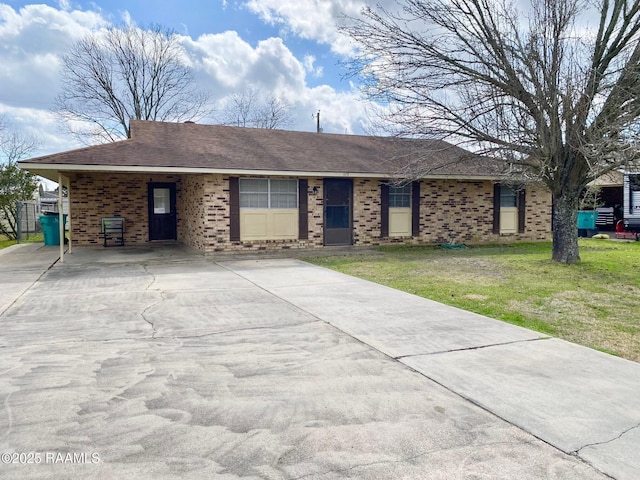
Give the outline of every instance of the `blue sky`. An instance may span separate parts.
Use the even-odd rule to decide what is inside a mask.
[[[314,131],[313,113],[320,109],[324,131],[335,133],[365,133],[369,123],[364,102],[360,101],[357,86],[347,79],[339,62],[349,58],[353,45],[336,30],[342,14],[357,15],[367,0],[138,0],[132,1],[110,0],[85,1],[67,0],[34,2],[0,0],[0,115],[14,128],[36,134],[42,141],[41,155],[80,146],[60,126],[60,120],[52,114],[53,99],[59,90],[59,61],[70,45],[92,31],[129,22],[141,26],[156,24],[171,28],[180,35],[183,46],[195,60],[196,78],[209,93],[218,108],[234,94],[248,88],[267,94],[281,96],[293,105],[291,129]],[[201,119],[202,123],[215,123],[215,118]]]

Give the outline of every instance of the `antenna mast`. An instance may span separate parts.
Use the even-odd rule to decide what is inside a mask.
[[[312,114],[312,118],[316,118],[317,122],[317,133],[321,133],[322,131],[320,124],[320,110],[318,110],[317,114]]]

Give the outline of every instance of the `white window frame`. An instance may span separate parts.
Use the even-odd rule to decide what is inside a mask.
[[[240,208],[245,209],[299,209],[299,198],[298,179],[282,179],[260,178],[241,177],[239,180],[239,186]],[[295,182],[295,206],[288,206],[284,207],[272,206],[272,194],[282,194],[282,192],[272,192],[272,181],[280,181]],[[267,206],[251,207],[253,206],[243,206],[243,194],[266,194],[267,198]],[[267,181],[267,192],[261,192],[243,191],[243,183],[248,180],[257,181]],[[290,195],[293,195],[291,191]]]
[[[389,185],[389,208],[411,208],[411,199],[412,193],[411,188],[411,184],[408,184],[399,186]],[[399,206],[394,204],[394,200],[399,198],[404,199],[403,204]]]

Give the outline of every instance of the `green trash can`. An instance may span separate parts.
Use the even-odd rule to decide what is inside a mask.
[[[46,214],[40,216],[40,221],[42,228],[44,239],[44,245],[60,245],[59,221],[59,217],[57,213],[53,214]],[[63,221],[66,225],[67,214],[63,214]]]
[[[597,233],[596,224],[598,213],[597,211],[578,211],[577,215],[578,231],[578,237],[590,237]]]

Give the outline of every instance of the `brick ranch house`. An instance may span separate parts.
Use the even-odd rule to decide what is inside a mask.
[[[123,217],[125,221],[125,245],[138,245],[156,241],[177,241],[205,253],[212,252],[320,247],[332,245],[362,245],[448,243],[452,240],[471,243],[548,239],[551,231],[551,195],[543,186],[530,185],[520,191],[500,183],[500,165],[441,141],[324,134],[183,123],[169,123],[132,120],[130,139],[21,161],[20,167],[54,181],[64,178],[69,190],[69,233],[74,245],[101,245],[101,217]],[[419,161],[428,173],[419,180],[402,185],[391,180],[406,164]]]

